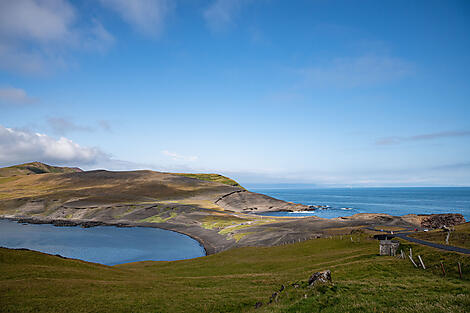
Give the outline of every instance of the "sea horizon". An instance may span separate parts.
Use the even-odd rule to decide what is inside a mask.
[[[359,188],[252,188],[251,191],[262,193],[281,200],[309,205],[315,205],[330,206],[326,209],[313,211],[310,215],[328,218],[353,215],[359,213],[383,213],[398,216],[409,214],[434,214],[457,213],[462,214],[466,220],[470,221],[470,187],[362,187]]]

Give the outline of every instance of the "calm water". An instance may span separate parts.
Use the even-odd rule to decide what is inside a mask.
[[[413,213],[420,214],[443,213],[459,213],[463,214],[466,220],[470,221],[470,187],[454,188],[439,188],[342,188],[320,189],[251,189],[254,191],[287,201],[291,201],[308,205],[328,205],[332,208],[324,210],[318,210],[312,213],[292,213],[280,212],[272,213],[269,215],[288,216],[304,216],[315,215],[320,217],[329,218],[352,215],[358,213],[385,213],[398,216]],[[353,209],[347,210],[343,208],[351,208]]]
[[[186,259],[204,256],[206,251],[197,241],[185,235],[163,229],[138,227],[126,228],[121,228],[110,226],[101,226],[89,228],[73,227],[57,227],[47,224],[22,224],[7,220],[0,220],[0,246],[11,248],[26,248],[51,254],[59,254],[66,257],[79,259],[87,261],[109,265],[148,260],[163,261]]]

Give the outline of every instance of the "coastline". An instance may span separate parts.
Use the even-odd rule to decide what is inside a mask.
[[[227,227],[222,231],[218,228],[209,228],[196,222],[191,216],[187,216],[179,222],[164,222],[158,223],[122,220],[107,221],[103,220],[51,218],[42,218],[23,216],[0,215],[0,219],[12,220],[20,223],[39,224],[51,224],[57,226],[74,226],[89,227],[104,226],[127,227],[144,227],[164,229],[185,235],[197,241],[203,248],[206,256],[237,247],[258,246],[274,246],[303,241],[311,239],[330,236],[334,234],[348,235],[355,229],[370,228],[396,227],[410,229],[440,228],[444,225],[451,226],[466,222],[461,214],[445,214],[423,215],[410,214],[403,216],[393,216],[385,214],[360,213],[350,216],[328,219],[309,217],[279,218],[265,217],[263,223],[244,223],[233,226],[233,230]],[[236,238],[240,232],[242,237]]]

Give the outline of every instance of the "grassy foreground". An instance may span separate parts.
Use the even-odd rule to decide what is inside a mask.
[[[141,262],[110,267],[76,260],[65,259],[31,251],[0,249],[0,311],[5,312],[241,312],[404,312],[465,312],[470,306],[470,257],[407,244],[404,248],[413,247],[413,255],[421,254],[428,270],[415,269],[409,260],[377,256],[378,242],[357,234],[351,243],[350,236],[312,240],[296,244],[265,248],[240,248],[209,256],[190,260],[167,262]],[[326,269],[332,270],[333,284],[311,288],[305,286],[311,273]],[[267,304],[271,295],[282,286],[286,287],[275,302]],[[464,279],[459,279],[456,264],[459,260],[463,265]],[[443,278],[438,265],[443,259],[447,272]],[[265,303],[258,310],[254,308],[256,301]],[[300,286],[296,289],[290,285],[297,282]]]

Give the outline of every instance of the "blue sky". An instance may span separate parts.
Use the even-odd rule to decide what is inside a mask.
[[[220,172],[246,183],[306,183],[321,186],[470,186],[470,3],[466,1],[338,1],[214,0],[208,1],[122,0],[78,1],[56,0],[23,0],[0,2],[0,166],[36,160],[61,165],[77,165],[87,169],[103,168],[118,170],[147,168],[166,171]]]

